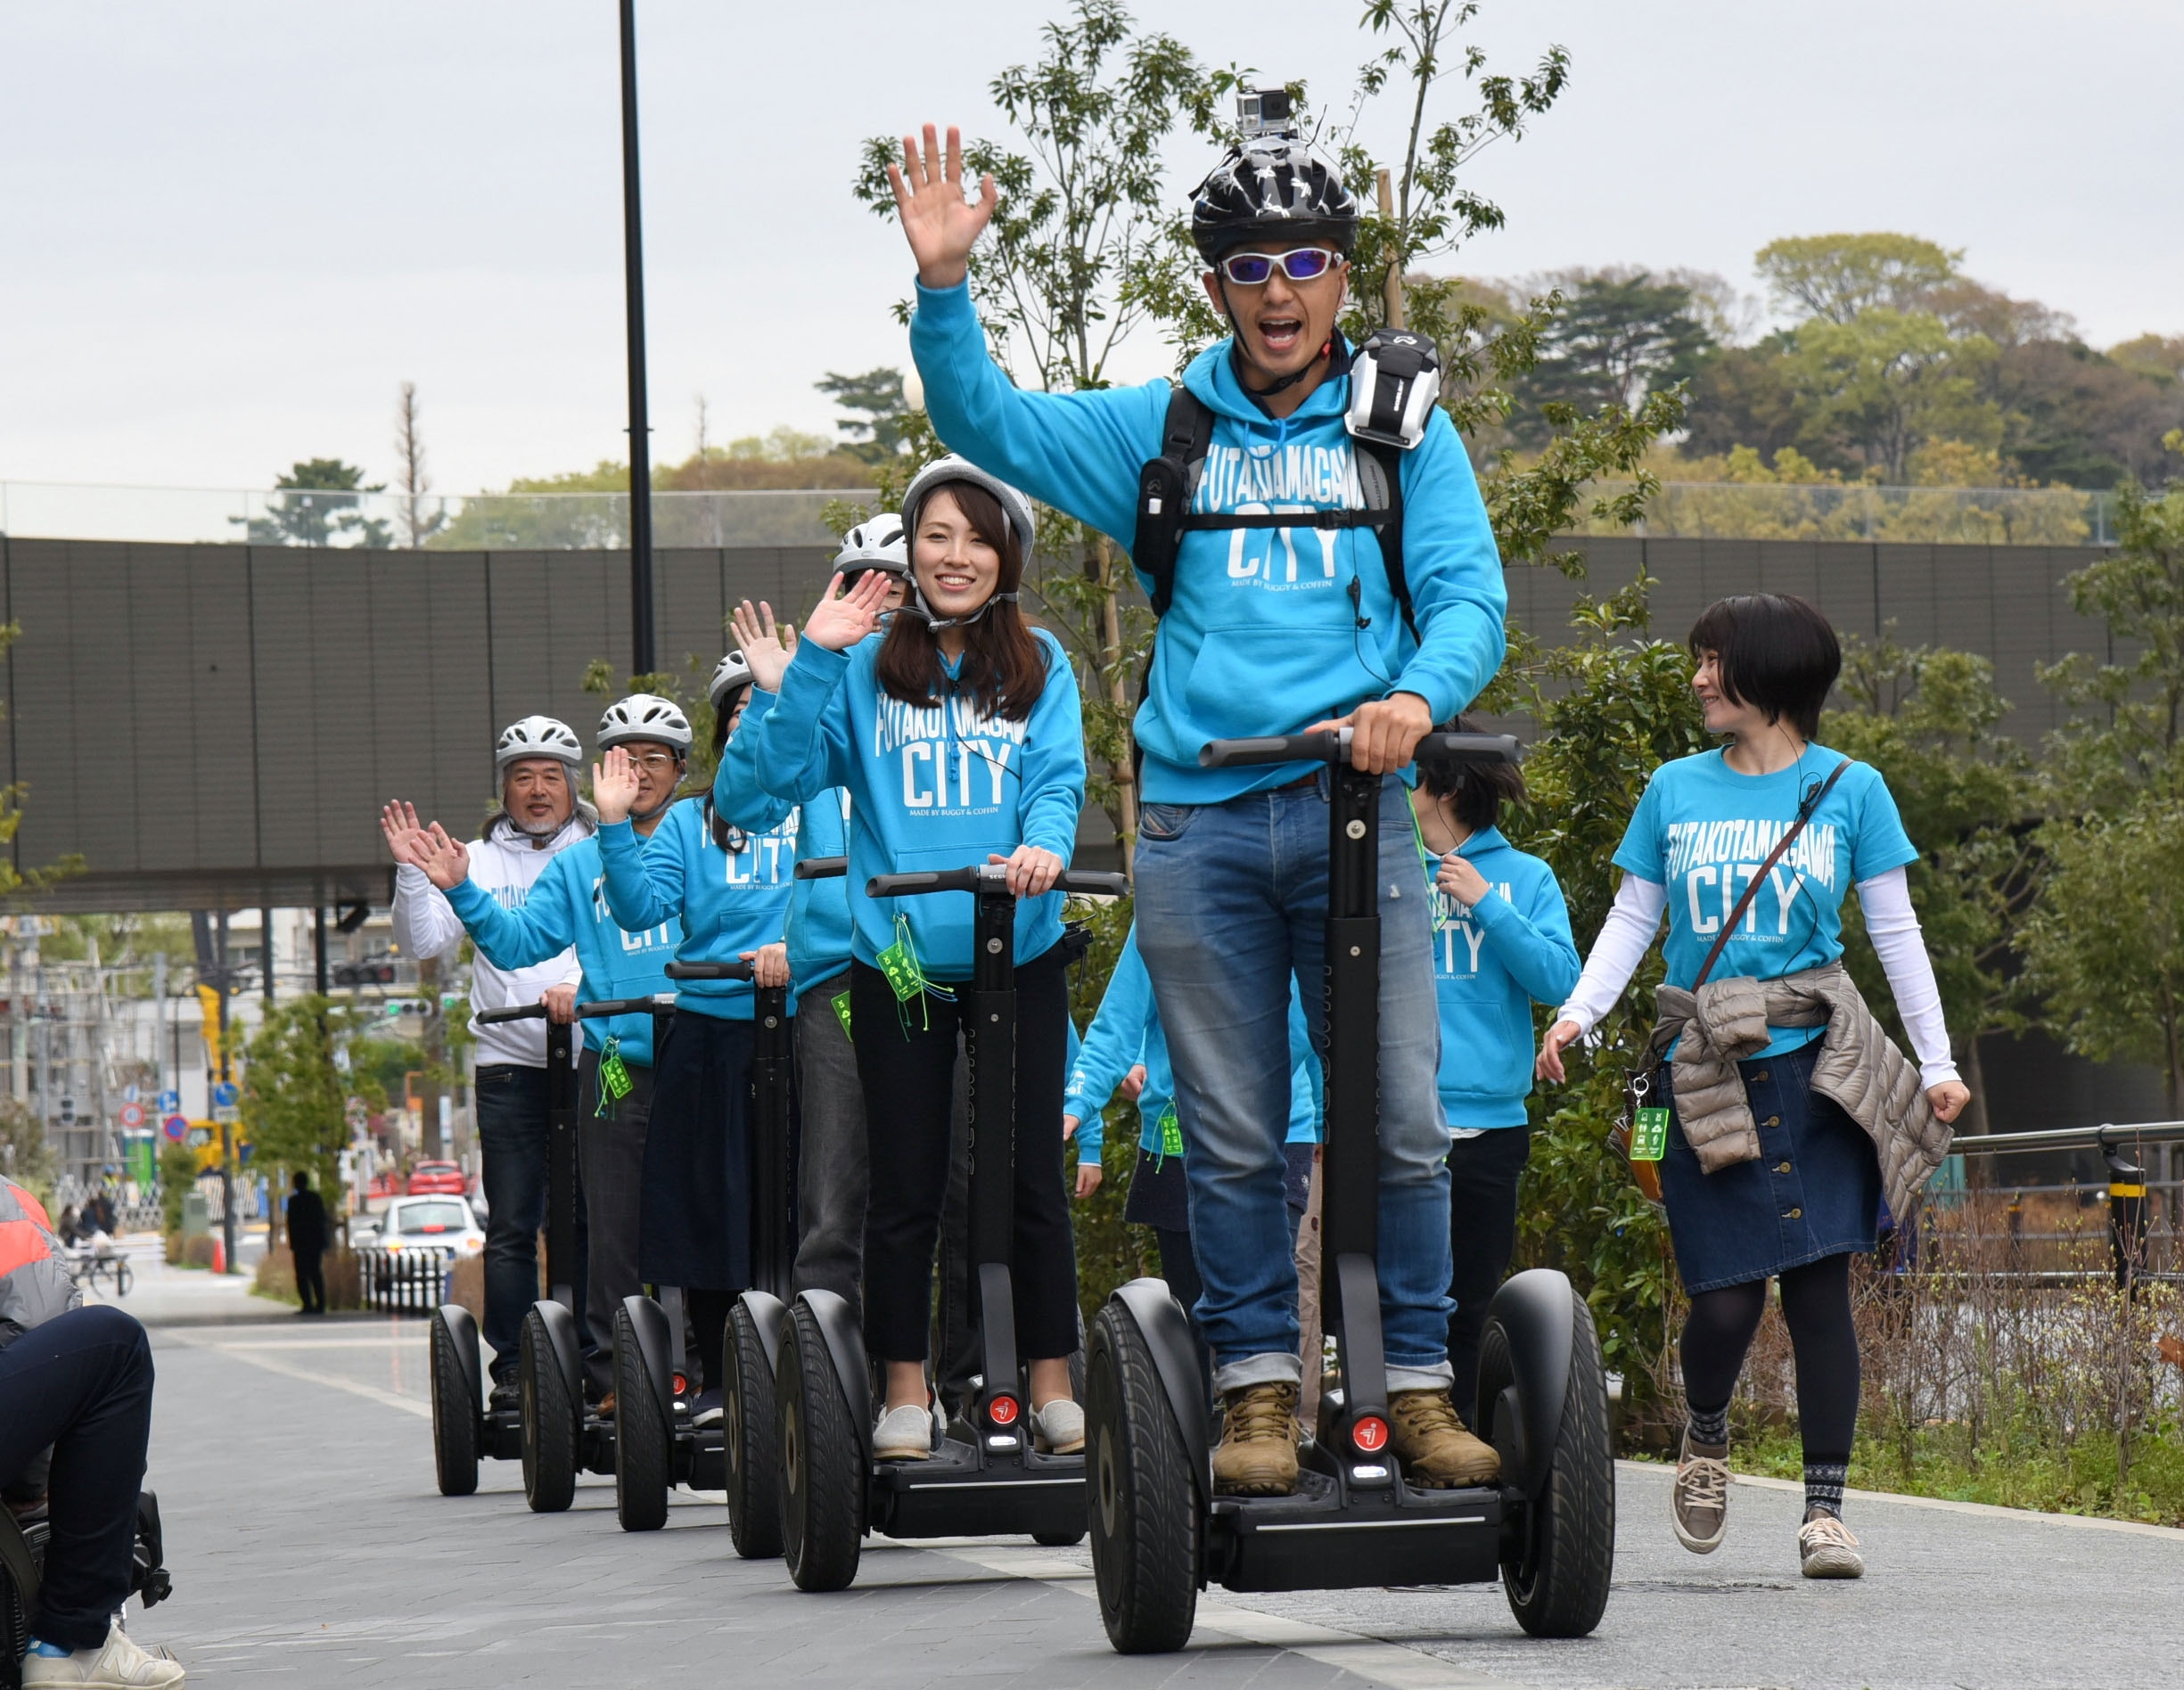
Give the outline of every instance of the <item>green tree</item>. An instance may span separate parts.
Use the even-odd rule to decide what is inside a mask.
[[[59,1161],[47,1138],[45,1122],[21,1098],[0,1098],[0,1174],[25,1188],[50,1209],[53,1181],[59,1170]]]
[[[1698,316],[1691,289],[1681,283],[1657,282],[1647,271],[1625,269],[1571,273],[1557,280],[1567,301],[1542,334],[1541,354],[1531,373],[1516,387],[1513,430],[1519,442],[1537,447],[1553,433],[1537,407],[1557,399],[1589,413],[1611,406],[1634,410],[1654,389],[1689,380],[1715,343]]]
[[[1993,344],[1983,336],[1958,337],[1933,314],[1875,306],[1844,324],[1819,318],[1799,328],[1791,357],[1791,379],[1806,411],[1800,444],[1813,453],[1846,455],[1893,484],[1902,485],[1913,451],[1929,440],[1954,439],[1991,447],[2000,440],[2000,407],[1980,396],[1981,373],[1996,355]]]
[[[384,549],[394,545],[390,523],[362,513],[363,495],[384,492],[385,483],[365,484],[363,469],[333,457],[300,460],[275,480],[276,495],[267,497],[262,516],[230,519],[245,527],[248,542],[254,545],[315,546],[348,546]]]
[[[1823,731],[1829,745],[1872,765],[1883,774],[1921,858],[1909,868],[1909,886],[1934,963],[1955,1057],[1973,1096],[1960,1132],[1989,1131],[1980,1038],[1988,1032],[2018,1032],[2028,1021],[2016,948],[2040,883],[2040,866],[2035,827],[2040,797],[2031,753],[2001,729],[2011,706],[1996,691],[1991,663],[1983,657],[1944,648],[1904,647],[1892,633],[1876,643],[1849,641],[1839,693],[1844,706],[1830,711]],[[1896,1026],[1893,1001],[1869,947],[1847,942],[1846,961],[1876,1013]]]
[[[2041,682],[2077,711],[2072,722],[2056,736],[2053,809],[2059,814],[2121,808],[2137,787],[2184,788],[2184,759],[2179,752],[2184,731],[2184,487],[2155,499],[2126,484],[2115,513],[2117,549],[2065,577],[2073,611],[2105,623],[2110,651],[2123,653],[2120,660],[2103,661],[2076,652],[2040,672]]]
[[[2042,831],[2046,861],[2040,904],[2026,922],[2023,942],[2030,984],[2041,997],[2047,1024],[2073,1051],[2097,1061],[2149,1061],[2163,1071],[2167,1116],[2175,1120],[2184,1095],[2184,799],[2172,790],[2147,789],[2138,792],[2118,814],[2059,817]]]
[[[895,367],[883,366],[855,375],[828,372],[815,386],[848,414],[836,423],[847,454],[868,464],[879,464],[904,450],[904,430],[908,413],[902,373]]]
[[[339,1211],[341,1188],[338,1156],[349,1137],[346,1116],[349,1087],[336,1061],[337,1037],[347,1030],[349,1017],[323,997],[309,995],[269,1007],[246,1048],[242,1105],[256,1161],[283,1174],[308,1169],[333,1213]]]
[[[1754,265],[1778,305],[1825,322],[1846,326],[1868,311],[1884,308],[1902,315],[1926,308],[1932,291],[1958,278],[1963,254],[1916,236],[1888,232],[1780,238],[1756,253]]]

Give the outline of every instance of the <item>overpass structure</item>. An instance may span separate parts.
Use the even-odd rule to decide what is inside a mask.
[[[21,630],[4,660],[0,778],[21,789],[21,824],[8,849],[25,872],[71,855],[82,861],[40,907],[59,911],[314,907],[386,902],[391,877],[375,822],[380,804],[400,796],[454,828],[481,821],[493,800],[490,747],[500,725],[536,710],[567,718],[588,741],[602,702],[581,685],[595,660],[620,665],[630,644],[627,552],[601,550],[455,552],[0,538],[0,612]],[[1810,595],[1846,631],[1956,645],[1991,656],[2017,732],[2030,737],[2055,725],[2055,706],[2033,684],[2033,669],[2073,650],[2103,652],[2104,631],[2072,613],[2061,580],[2097,554],[2090,548],[1616,537],[1573,540],[1590,558],[1589,590],[1612,590],[1643,569],[1658,578],[1655,628],[1675,638],[1709,600],[1736,591],[1790,590]],[[746,595],[800,617],[825,580],[822,546],[663,548],[657,555],[658,647],[663,669],[710,668],[725,646],[727,611]],[[1509,576],[1513,615],[1548,636],[1562,627],[1575,587],[1550,570],[1517,570]],[[1105,844],[1104,819],[1093,811],[1084,839],[1088,857]]]

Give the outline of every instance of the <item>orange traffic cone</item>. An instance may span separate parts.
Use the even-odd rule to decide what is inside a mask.
[[[212,1244],[212,1257],[210,1271],[217,1275],[225,1275],[227,1270],[224,1238],[216,1236]]]

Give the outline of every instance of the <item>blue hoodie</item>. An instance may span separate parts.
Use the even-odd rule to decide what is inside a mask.
[[[851,925],[844,876],[794,882],[786,925],[786,940],[795,990],[800,996],[843,972],[850,966]],[[757,737],[738,730],[723,751],[712,790],[717,812],[748,830],[776,825],[792,805],[768,793],[759,784],[751,751]],[[796,861],[846,855],[850,797],[845,789],[828,789],[801,808]]]
[[[740,850],[731,852],[714,842],[705,802],[694,797],[675,803],[649,840],[640,840],[628,822],[603,824],[596,836],[604,868],[606,901],[614,919],[637,930],[680,916],[685,932],[675,959],[694,962],[727,962],[784,938],[798,833],[798,813],[792,809],[769,829],[744,833]],[[733,1020],[750,1020],[753,1012],[753,988],[748,980],[675,981],[678,1009]]]
[[[862,888],[876,874],[977,866],[1026,842],[1071,858],[1086,780],[1080,697],[1073,671],[1053,635],[1032,630],[1047,660],[1047,682],[1028,719],[977,716],[968,699],[916,707],[883,693],[874,673],[882,641],[868,639],[842,653],[801,640],[776,694],[754,693],[735,739],[750,741],[750,765],[761,789],[778,798],[810,802],[830,787],[844,787],[851,796],[848,856],[852,956],[868,965],[897,941],[897,915],[905,917],[924,973],[934,981],[963,981],[972,975],[973,898],[966,892],[871,900]],[[1014,955],[1019,964],[1041,956],[1061,939],[1061,893],[1018,903]]]
[[[585,1000],[636,997],[676,989],[662,971],[680,941],[680,924],[674,919],[631,932],[614,923],[603,893],[603,872],[598,842],[594,836],[567,847],[546,864],[521,907],[509,910],[475,882],[466,879],[446,897],[482,954],[497,967],[512,971],[536,964],[573,946],[583,972],[580,996]],[[628,1064],[649,1065],[653,1059],[653,1020],[648,1014],[631,1014],[583,1021],[586,1043],[601,1051],[610,1031],[620,1039],[619,1053]]]
[[[1212,738],[1286,734],[1400,690],[1424,697],[1436,722],[1449,719],[1490,681],[1504,657],[1507,597],[1495,539],[1468,459],[1447,414],[1433,410],[1420,444],[1402,455],[1405,570],[1424,644],[1404,628],[1371,529],[1257,529],[1188,531],[1181,540],[1171,605],[1160,628],[1147,699],[1135,717],[1145,802],[1212,804],[1296,780],[1310,765],[1201,770],[1198,751]],[[982,468],[1130,547],[1141,465],[1159,453],[1170,390],[1167,382],[1053,395],[1015,389],[994,365],[965,285],[935,291],[919,285],[910,340],[931,417],[942,441]],[[1348,375],[1323,381],[1289,419],[1270,419],[1239,385],[1226,339],[1195,358],[1183,381],[1215,415],[1211,447],[1191,508],[1204,513],[1362,507],[1344,415],[1351,390]]]
[[[1491,1128],[1523,1125],[1533,1077],[1535,1002],[1559,1006],[1573,989],[1581,971],[1564,895],[1551,868],[1542,859],[1511,847],[1497,828],[1476,831],[1458,849],[1493,889],[1468,912],[1440,891],[1433,890],[1434,963],[1441,1033],[1439,1090],[1451,1128]]]
[[[1096,1018],[1072,1060],[1063,1111],[1080,1119],[1076,1136],[1080,1158],[1099,1159],[1104,1144],[1104,1109],[1129,1069],[1142,1062],[1148,1074],[1137,1101],[1141,1125],[1140,1147],[1157,1155],[1162,1150],[1162,1122],[1173,1102],[1174,1082],[1157,1006],[1133,927],[1117,960]],[[1287,1143],[1318,1143],[1320,1137],[1320,1071],[1310,1044],[1301,1002],[1293,979],[1289,1018],[1289,1040],[1292,1068],[1292,1107]]]

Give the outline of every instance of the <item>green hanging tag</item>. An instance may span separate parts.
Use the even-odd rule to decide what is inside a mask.
[[[854,1042],[851,1018],[851,992],[847,989],[831,999],[832,1007],[839,1021],[845,1038]]]
[[[1163,1161],[1169,1154],[1181,1154],[1184,1147],[1178,1115],[1174,1105],[1171,1102],[1164,1110],[1158,1122],[1161,1144],[1161,1158]]]
[[[899,1001],[906,1002],[923,992],[925,983],[906,918],[899,914],[895,919],[896,942],[876,956],[875,964],[886,978]]]
[[[1664,1157],[1671,1112],[1666,1107],[1644,1107],[1635,1112],[1628,1159],[1634,1162],[1660,1162]]]
[[[628,1095],[634,1087],[634,1082],[620,1053],[620,1041],[618,1035],[610,1033],[601,1056],[598,1071],[601,1098],[595,1116],[612,1119],[620,1099]]]
[[[1453,906],[1453,900],[1436,896],[1440,859],[1432,854],[1425,844],[1416,810],[1407,803],[1416,849],[1426,882],[1429,898],[1428,909],[1433,912],[1432,925],[1434,931],[1442,931],[1454,923],[1455,916],[1440,913],[1441,905]]]

